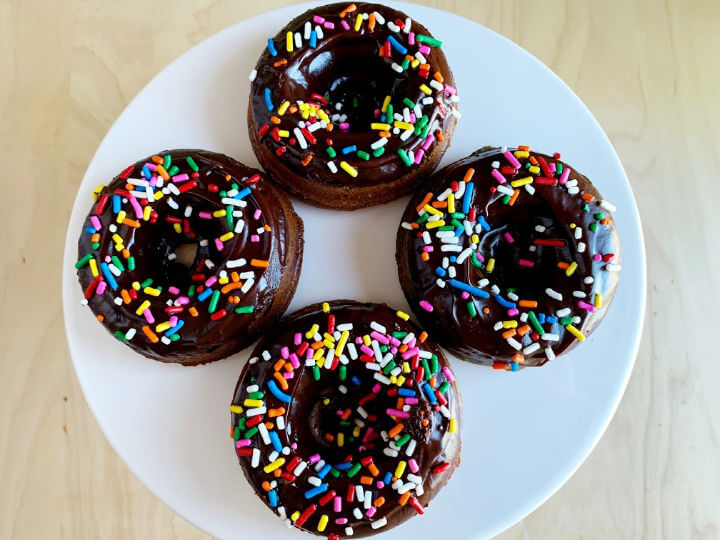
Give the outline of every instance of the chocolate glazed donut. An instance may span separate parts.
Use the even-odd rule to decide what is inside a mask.
[[[367,535],[393,527],[422,512],[436,493],[445,485],[460,459],[461,401],[452,373],[440,349],[425,339],[427,335],[408,320],[408,315],[392,310],[385,305],[341,300],[311,305],[287,317],[260,342],[241,375],[233,397],[231,430],[241,468],[258,496],[289,525],[332,538]]]
[[[423,191],[417,193],[406,208],[398,234],[396,255],[401,285],[416,315],[433,338],[461,358],[500,369],[516,370],[522,366],[539,366],[576,346],[599,324],[613,298],[619,279],[620,261],[619,240],[611,214],[616,208],[604,199],[589,180],[560,160],[559,153],[552,156],[531,152],[527,146],[515,150],[484,148],[436,173]]]
[[[96,198],[78,242],[78,276],[86,302],[105,327],[117,338],[141,354],[159,361],[193,365],[219,360],[244,348],[285,311],[294,293],[302,262],[303,225],[286,196],[263,179],[262,173],[221,154],[198,150],[171,150],[138,161],[95,192]]]
[[[438,40],[423,26],[400,11],[376,4],[343,4],[328,5],[310,10],[297,17],[271,39],[252,73],[248,117],[249,136],[256,155],[273,180],[302,200],[321,207],[350,210],[384,203],[408,193],[434,170],[448,146],[459,114],[454,80]]]

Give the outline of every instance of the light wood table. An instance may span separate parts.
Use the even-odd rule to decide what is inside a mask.
[[[715,235],[720,231],[720,158],[720,55],[720,1],[509,1],[439,0],[427,3],[474,19],[519,43],[558,73],[582,98],[602,124],[623,160],[639,203],[647,242],[649,289],[647,321],[636,369],[615,419],[588,461],[558,493],[522,522],[500,536],[504,539],[613,538],[720,538],[720,362],[714,338],[719,329],[720,253]],[[65,230],[74,196],[86,166],[111,123],[148,80],[189,47],[238,20],[290,3],[283,0],[248,2],[228,0],[126,0],[122,2],[3,0],[0,4],[0,217],[0,322],[0,538],[207,538],[151,495],[115,456],[88,410],[78,386],[65,343],[59,288]]]

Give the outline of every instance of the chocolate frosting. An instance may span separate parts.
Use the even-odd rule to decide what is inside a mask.
[[[409,19],[404,13],[381,5],[358,3],[355,10],[346,13],[347,2],[312,9],[295,18],[272,39],[275,55],[266,47],[257,64],[255,77],[251,85],[248,120],[250,136],[259,161],[272,177],[300,196],[306,195],[287,178],[288,173],[331,187],[360,188],[398,181],[417,172],[418,165],[408,167],[397,153],[399,149],[413,153],[423,152],[424,158],[436,164],[444,152],[455,125],[454,81],[441,47],[424,44],[429,52],[421,56],[429,65],[428,70],[410,66],[399,73],[392,68],[393,63],[399,67],[407,54],[413,59],[420,46],[418,36],[432,36],[418,21],[411,21],[412,45],[408,43],[410,34],[401,29],[392,32],[389,26],[398,23],[404,26]],[[447,139],[421,150],[426,138],[416,133],[403,142],[397,135],[390,136],[381,156],[373,157],[372,143],[379,139],[378,131],[371,129],[371,122],[382,122],[372,113],[383,108],[383,100],[390,95],[395,112],[402,114],[406,98],[419,105],[433,129],[429,134],[434,137],[440,132]],[[279,110],[285,100],[294,106],[299,102],[317,104],[331,116],[336,113],[348,115],[349,130],[343,131],[338,120],[333,122],[332,131],[319,129],[311,134],[317,140],[304,149],[298,144],[293,130],[302,119],[301,115]],[[367,19],[355,31],[356,18],[363,14],[383,17],[384,25],[375,20],[372,31]],[[323,35],[314,46],[309,45],[305,28],[309,21],[311,29],[319,28]],[[287,52],[286,41],[288,32],[301,36],[302,46]],[[390,37],[401,48],[392,47],[391,58],[380,56],[379,52]],[[362,159],[355,151],[343,155],[342,149],[353,146],[369,154],[369,160]],[[359,171],[357,178],[348,174],[339,166],[342,160]],[[449,91],[431,86],[435,72]],[[273,137],[272,128],[290,131],[286,138]],[[421,103],[429,95],[419,88],[422,84],[429,93],[431,104]],[[330,157],[325,151],[331,145],[338,156]],[[272,111],[268,106],[266,93],[269,89]],[[327,165],[330,161],[337,167],[335,174]],[[263,126],[268,126],[270,131],[260,135]],[[342,110],[335,109],[335,104],[343,104]],[[311,155],[310,163],[302,164]],[[273,118],[280,120],[279,124],[273,123]]]
[[[89,306],[109,331],[139,353],[158,360],[192,364],[214,360],[236,351],[253,337],[280,307],[283,312],[292,295],[301,263],[302,225],[285,196],[262,179],[262,173],[223,155],[201,150],[171,150],[158,154],[173,174],[155,194],[165,194],[148,206],[143,185],[132,185],[132,193],[127,190],[128,183],[146,183],[142,168],[158,166],[151,157],[136,162],[99,191],[78,241],[78,260],[89,254],[96,261],[101,281],[106,283],[104,292],[99,294],[91,266],[87,261],[77,271],[82,290],[93,289],[88,299]],[[117,285],[113,287],[101,265],[107,257],[120,274],[111,276]],[[163,336],[168,330],[159,325],[174,316],[181,322],[181,328],[170,330],[171,339]],[[188,260],[181,262],[181,251],[189,249]],[[253,261],[267,261],[267,267],[255,266]],[[299,238],[286,236],[290,227]],[[91,218],[99,220],[101,227],[97,230]],[[144,220],[145,206],[153,209]],[[141,306],[149,311],[150,320],[144,311],[138,313]],[[186,158],[194,159],[195,171]],[[211,293],[204,290],[217,291],[215,302]],[[282,284],[285,290],[275,298]]]
[[[347,536],[346,528],[351,527],[354,536],[364,536],[399,524],[422,510],[446,482],[459,462],[461,408],[460,397],[446,359],[438,347],[427,341],[414,345],[435,359],[420,360],[412,348],[403,361],[402,353],[390,354],[399,367],[405,361],[408,365],[406,370],[387,364],[380,373],[368,367],[377,357],[367,355],[355,341],[360,336],[374,336],[378,324],[386,328],[381,336],[390,336],[393,332],[412,333],[419,338],[422,332],[416,325],[401,318],[385,305],[338,300],[325,304],[311,305],[289,316],[262,339],[243,370],[234,393],[232,423],[239,459],[246,476],[258,495],[279,515],[291,519],[294,525],[316,534]],[[302,351],[318,339],[328,340],[328,324],[335,326],[333,350],[340,351],[339,339],[349,323],[353,324],[339,358],[333,355],[334,363],[315,369]],[[393,479],[383,485],[387,473],[396,474],[399,461],[405,462],[400,485],[411,481],[413,469],[422,490],[410,489],[403,505]],[[415,395],[419,403],[405,406],[407,418],[390,417],[388,409],[404,409],[398,402],[398,390]],[[354,496],[348,501],[348,486],[362,486],[376,504],[374,514]],[[264,442],[262,433],[249,432],[247,424],[260,411],[263,423],[270,420],[268,442]],[[401,445],[398,457],[385,454],[387,433],[399,423],[404,427],[393,439]],[[277,382],[285,362],[295,364],[285,390],[280,390]],[[426,384],[439,388],[434,394],[446,400],[446,408],[429,402]],[[264,468],[280,457],[284,460],[280,468],[284,476]],[[402,385],[390,383],[395,372],[407,377]],[[341,511],[334,511],[335,497],[327,494],[333,491],[341,500]],[[307,519],[298,519],[312,504],[316,507]],[[318,529],[322,515],[329,516],[324,530]],[[320,484],[317,495],[307,492]],[[352,514],[356,507],[360,513],[360,519]],[[397,440],[406,434],[410,442]],[[277,390],[287,399],[278,399]],[[425,367],[433,373],[425,377]],[[451,434],[450,417],[455,425]],[[342,431],[345,440],[338,441]]]
[[[615,208],[605,200],[588,179],[555,157],[533,152],[527,158],[511,148],[522,167],[516,169],[499,148],[485,148],[437,172],[428,182],[428,188],[417,193],[407,205],[397,237],[397,257],[401,285],[416,315],[433,338],[463,359],[513,370],[521,366],[537,366],[570,349],[593,330],[605,315],[618,283],[620,264],[619,240],[611,212]],[[459,228],[449,227],[459,239],[458,251],[444,251],[438,233],[442,228],[426,231],[425,224],[417,225],[425,204],[435,200],[449,188],[457,193],[469,169],[475,169],[469,181],[474,183],[470,207],[478,216],[471,225],[476,242],[463,231],[465,217],[459,201],[455,206]],[[472,254],[457,264],[450,261],[468,248],[479,257],[474,263]],[[462,297],[463,289],[454,286],[458,281],[477,288],[466,298]],[[509,197],[497,189],[519,192],[512,205],[507,204]],[[543,163],[530,171],[530,157]],[[448,222],[447,211],[440,202],[439,211]],[[506,180],[502,185],[498,180],[497,173]],[[486,220],[487,228],[480,224],[480,218]]]

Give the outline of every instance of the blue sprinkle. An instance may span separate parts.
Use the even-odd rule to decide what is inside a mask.
[[[266,87],[264,90],[264,94],[267,110],[271,111],[275,110],[273,104],[271,100],[271,89]]]
[[[334,465],[334,468],[341,471],[349,469],[352,467],[352,462],[345,462],[338,464]]]
[[[142,168],[142,172],[146,179],[150,180],[152,177],[152,173],[147,165],[144,165]]]
[[[97,230],[93,227],[86,227],[84,231],[90,234],[93,234],[97,232]]]
[[[401,54],[404,55],[407,53],[407,48],[398,42],[396,38],[392,36],[388,36],[387,40],[388,40],[393,48]]]
[[[311,48],[315,48],[317,43],[317,34],[315,30],[312,30],[310,36],[309,44]]]
[[[327,491],[328,487],[328,484],[322,484],[320,485],[312,488],[308,490],[304,493],[305,499],[309,499]]]
[[[330,471],[332,467],[328,464],[326,464],[317,472],[317,476],[322,479],[326,478],[325,477]]]
[[[274,380],[269,380],[267,384],[269,389],[274,396],[281,401],[285,403],[290,403],[292,399],[290,396],[281,391]]]
[[[246,187],[238,193],[234,198],[240,200],[244,199],[245,197],[251,193],[251,189],[248,187]]]
[[[556,317],[552,316],[547,316],[546,318],[546,322],[550,324],[554,324],[558,322],[558,320]]]
[[[351,380],[352,380],[353,383],[359,386],[360,384],[361,386],[361,381],[357,376],[353,376]]]
[[[455,236],[458,237],[462,236],[465,230],[464,227],[456,227],[455,231],[454,232]]]
[[[426,382],[424,382],[422,386],[423,389],[431,404],[435,404],[437,403],[437,399],[433,391],[432,387]]]
[[[470,182],[466,184],[465,192],[463,196],[462,208],[463,213],[468,214],[470,207],[474,186],[474,182]]]
[[[379,119],[380,123],[385,123],[387,119],[387,117],[386,113],[382,113]]]
[[[518,371],[519,367],[519,366],[518,362],[514,361],[511,361],[510,363],[511,371],[515,371],[514,372]]]
[[[118,214],[121,210],[121,199],[119,195],[115,194],[116,195],[113,195],[112,205],[112,209],[114,214]]]
[[[546,316],[544,313],[540,313],[537,315],[537,319],[540,324],[544,324],[546,321]]]
[[[399,396],[406,397],[412,397],[416,396],[416,394],[415,390],[413,390],[406,388],[399,388],[397,392]]]
[[[446,274],[447,273],[445,269],[441,267],[437,267],[435,272],[436,272],[437,275],[441,277],[444,277]]]
[[[277,507],[278,503],[278,499],[277,494],[275,490],[270,490],[272,491],[268,492],[269,505],[274,508]]]
[[[489,298],[490,294],[482,289],[472,286],[468,284],[454,279],[448,280],[448,284],[453,287],[467,292],[471,294],[480,298]]]
[[[269,437],[271,441],[273,447],[278,453],[282,452],[282,444],[278,435],[276,431],[273,430],[268,432]]]
[[[102,272],[106,280],[112,289],[114,290],[118,288],[118,285],[113,275],[110,271],[108,264],[105,262],[101,262],[101,268]]]
[[[270,52],[271,56],[276,57],[278,53],[277,52],[273,39],[269,38],[268,37],[267,43],[268,51]]]
[[[169,337],[177,333],[184,325],[185,324],[183,320],[178,320],[178,321],[175,327],[171,327],[170,329],[165,332],[165,336]]]
[[[354,152],[357,150],[357,146],[355,145],[351,145],[346,147],[345,146],[342,150],[342,153],[346,155]]]
[[[514,303],[504,299],[503,297],[499,295],[495,295],[494,297],[497,302],[503,307],[507,309],[512,309],[516,308],[516,304]]]
[[[457,261],[457,257],[453,255],[449,257],[449,260],[451,263],[455,263]]]
[[[388,471],[388,473],[387,471],[383,480],[385,485],[390,485],[392,480],[392,472]]]
[[[212,295],[214,291],[210,288],[207,288],[197,296],[198,300],[202,302],[208,298]]]
[[[490,230],[490,226],[489,225],[483,216],[478,216],[477,219],[481,226],[484,231],[488,231]]]

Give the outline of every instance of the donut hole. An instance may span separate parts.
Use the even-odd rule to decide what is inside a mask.
[[[198,251],[198,244],[195,242],[190,243],[180,244],[175,250],[175,254],[176,256],[175,261],[180,264],[188,268],[194,267]]]
[[[315,54],[307,65],[304,83],[310,91],[327,97],[331,114],[340,114],[349,125],[348,131],[353,133],[370,131],[370,123],[379,121],[374,112],[381,109],[386,96],[397,96],[401,98],[409,95],[409,80],[406,72],[398,73],[391,68],[391,62],[378,55],[379,47],[376,40],[364,37],[356,37],[336,41],[329,47]]]
[[[473,276],[475,282],[483,277],[487,277],[501,289],[501,293],[513,292],[521,298],[539,300],[546,297],[545,289],[562,285],[567,288],[567,279],[577,280],[583,272],[577,272],[569,279],[557,264],[575,260],[575,241],[571,238],[565,225],[559,222],[549,205],[541,201],[537,201],[533,204],[517,204],[512,207],[496,204],[489,210],[491,230],[482,236],[479,244],[480,250],[487,260],[491,257],[496,260],[492,274],[486,275],[484,268],[477,269],[472,265],[467,266],[479,275]],[[563,247],[542,246],[534,243],[535,239],[561,240],[565,243]],[[544,232],[538,232],[537,226],[544,228]]]

